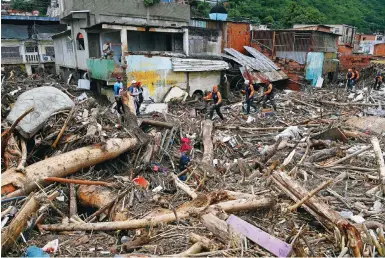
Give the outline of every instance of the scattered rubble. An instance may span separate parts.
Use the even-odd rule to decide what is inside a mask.
[[[242,113],[242,94],[233,91],[227,105],[222,106],[225,121],[206,119],[206,110],[199,100],[186,100],[183,93],[175,88],[169,103],[142,103],[146,110],[141,117],[135,117],[126,105],[124,115],[120,117],[110,103],[94,93],[76,85],[66,85],[44,77],[29,86],[6,80],[2,88],[2,109],[7,112],[2,121],[2,255],[20,256],[25,253],[56,256],[138,256],[147,257],[163,255],[188,256],[379,256],[385,256],[384,227],[385,166],[383,157],[385,124],[382,115],[385,99],[381,92],[368,89],[364,79],[372,75],[371,69],[383,69],[376,66],[362,72],[362,79],[353,96],[340,87],[304,89],[300,92],[278,91],[276,98],[278,112],[263,108],[247,116]],[[67,104],[56,108],[57,103],[44,102],[43,111],[34,103],[26,104],[25,97],[48,88]],[[42,114],[34,121],[34,114]],[[30,114],[20,118],[27,110]],[[33,123],[29,130],[24,127]]]

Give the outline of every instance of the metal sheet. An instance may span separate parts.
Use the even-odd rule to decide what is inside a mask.
[[[277,51],[276,54],[276,56],[280,58],[284,58],[291,59],[301,64],[305,64],[306,62],[306,56],[307,52],[302,52],[284,51]]]
[[[264,55],[254,48],[246,46],[243,47],[256,59],[258,60],[256,61],[262,65],[265,65],[269,70],[269,66],[270,67],[276,70],[280,70],[280,69],[274,62]]]
[[[308,80],[312,80],[312,85],[315,86],[317,81],[319,77],[322,77],[324,58],[324,53],[320,52],[309,52],[307,57],[306,74],[306,79]]]
[[[255,70],[263,72],[266,71],[270,71],[266,67],[257,62],[258,61],[254,58],[246,56],[239,52],[234,49],[230,48],[225,48],[224,51],[235,57],[235,58],[240,61],[238,62],[244,66],[247,66]]]
[[[221,60],[217,60],[195,59],[188,59],[176,58],[172,58],[172,68],[174,72],[183,71],[218,71],[225,70],[229,69],[229,66],[227,62]]]

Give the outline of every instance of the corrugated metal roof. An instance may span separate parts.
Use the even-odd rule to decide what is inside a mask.
[[[244,46],[245,49],[256,59],[257,63],[263,66],[271,67],[271,68],[276,70],[280,70],[280,68],[272,61],[264,55],[258,51],[254,48],[248,46]],[[269,68],[268,70],[270,70]]]
[[[36,16],[32,16],[16,15],[1,15],[1,19],[4,20],[25,20],[42,21],[54,21],[59,22],[60,20],[59,18],[53,17]]]
[[[172,63],[173,71],[177,71],[175,72],[182,71],[217,71],[229,69],[229,65],[227,62],[220,60],[195,59],[174,58],[172,58]]]
[[[222,54],[223,57],[229,59],[233,60],[243,66],[240,70],[242,74],[245,79],[249,79],[248,77],[252,78],[254,82],[258,83],[262,82],[262,79],[268,79],[273,82],[276,81],[287,79],[288,77],[276,64],[261,53],[256,50],[249,47],[244,48],[255,57],[250,57],[243,54],[233,49],[223,49],[231,55]]]

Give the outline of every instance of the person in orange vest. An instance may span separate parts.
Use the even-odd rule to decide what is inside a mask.
[[[250,107],[253,107],[256,113],[258,110],[259,109],[255,106],[254,101],[254,94],[255,96],[254,88],[253,84],[248,80],[245,80],[245,89],[241,91],[244,95],[245,93],[245,101],[247,106],[246,109],[246,114],[248,115],[250,112]]]
[[[223,120],[224,120],[224,118],[220,110],[220,108],[222,105],[222,98],[221,94],[218,89],[218,87],[216,84],[214,87],[213,85],[213,90],[207,96],[202,99],[207,100],[213,100],[214,106],[213,104],[210,108],[210,119],[212,119],[214,113],[214,109],[215,110],[219,117]]]
[[[354,81],[353,83],[354,79],[354,74],[352,70],[353,69],[348,69],[348,73],[346,74],[347,84],[347,88],[348,90],[352,90],[353,89]]]
[[[383,77],[382,77],[380,72],[378,72],[375,78],[374,90],[380,90],[381,87],[383,82],[382,79],[383,81]]]
[[[274,99],[275,93],[275,89],[272,83],[268,80],[267,79],[264,83],[264,91],[263,96],[264,94],[263,102],[262,104],[263,108],[266,108],[267,101],[270,101],[270,103],[273,107],[274,111],[277,111],[277,108]]]
[[[358,71],[354,66],[352,69],[352,71],[354,75],[353,86],[355,86],[358,81],[360,77],[360,75]]]

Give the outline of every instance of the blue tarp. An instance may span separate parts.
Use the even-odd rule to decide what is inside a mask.
[[[312,86],[315,86],[319,77],[322,77],[323,66],[324,60],[324,53],[320,52],[309,52],[307,56],[306,69],[306,79],[308,80],[312,80]]]

